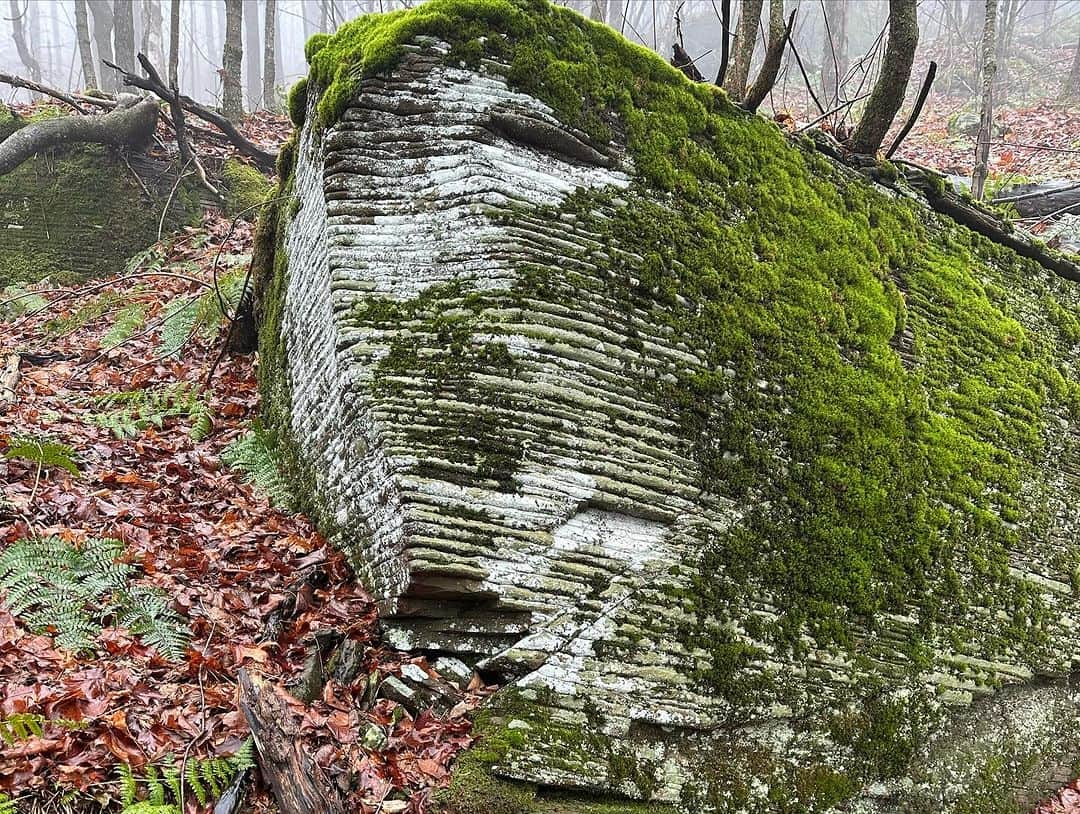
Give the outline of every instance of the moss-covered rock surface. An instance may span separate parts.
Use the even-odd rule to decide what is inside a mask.
[[[175,190],[167,167],[140,164],[141,180],[135,177],[136,170],[114,153],[96,144],[49,151],[33,158],[0,179],[0,284],[37,281],[45,277],[66,284],[122,271],[125,260],[158,240],[159,227],[167,230],[198,216],[201,209],[198,198],[187,183]],[[0,107],[0,139],[4,138],[6,108]],[[26,122],[12,118],[8,123],[12,130]]]
[[[580,810],[550,788],[571,788],[614,810],[755,811],[921,811],[1014,810],[1080,755],[1077,703],[1070,684],[1080,588],[1077,510],[1080,301],[1075,285],[929,212],[906,190],[874,184],[797,142],[604,27],[538,0],[432,0],[415,10],[365,17],[309,42],[310,75],[289,99],[300,139],[283,154],[283,201],[266,217],[259,257],[265,402],[315,512],[383,604],[392,641],[401,646],[454,651],[511,682],[478,725],[482,738],[443,802],[454,812]]]

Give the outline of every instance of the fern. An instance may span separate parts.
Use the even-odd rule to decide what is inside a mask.
[[[166,307],[162,321],[160,352],[163,357],[175,356],[190,339],[197,335],[210,344],[217,339],[226,316],[221,307],[223,301],[230,314],[234,312],[242,297],[246,275],[243,269],[237,267],[218,278],[217,290],[211,288],[199,295],[183,297],[173,301]]]
[[[267,496],[273,505],[285,511],[292,511],[297,506],[297,498],[286,479],[282,476],[273,435],[256,422],[249,432],[233,441],[222,453],[221,458],[222,462],[243,474],[244,482],[252,483]]]
[[[15,800],[6,794],[0,792],[0,814],[17,814],[17,809]]]
[[[102,337],[99,343],[101,348],[107,350],[117,347],[136,333],[145,324],[146,308],[142,303],[132,303],[121,310],[110,328]]]
[[[54,318],[45,323],[44,329],[47,334],[53,337],[63,336],[79,329],[103,316],[121,302],[121,294],[110,290],[91,299],[72,313]]]
[[[0,738],[9,746],[19,741],[25,741],[32,737],[43,737],[45,719],[42,715],[30,713],[15,713],[0,718]]]
[[[113,408],[90,416],[91,422],[110,430],[119,439],[134,438],[150,427],[162,428],[167,420],[174,418],[189,418],[192,424],[189,434],[194,441],[200,441],[207,437],[212,429],[212,411],[204,396],[192,385],[183,382],[156,388],[99,395],[91,400],[99,408]]]
[[[137,777],[130,766],[124,765],[119,768],[120,794],[123,814],[179,814],[180,804],[185,789],[201,806],[206,806],[221,796],[240,773],[252,767],[254,750],[253,739],[249,737],[237,752],[231,756],[187,760],[183,768],[183,783],[180,776],[181,772],[172,756],[166,757],[159,766],[149,765],[142,777]]]
[[[29,290],[22,284],[13,284],[5,287],[0,294],[0,321],[5,321],[29,312],[37,311],[46,307],[49,302],[40,294]]]
[[[7,443],[7,447],[2,456],[8,459],[18,458],[37,464],[43,468],[62,468],[76,476],[80,473],[74,459],[75,451],[72,447],[41,436],[27,435],[10,438]]]
[[[88,652],[101,627],[111,620],[128,627],[148,645],[154,647],[163,657],[176,660],[183,655],[189,636],[182,619],[169,605],[166,595],[160,590],[143,586],[128,587],[128,582],[139,574],[136,566],[121,560],[125,548],[119,540],[90,538],[78,546],[54,537],[19,540],[0,555],[0,589],[6,591],[6,605],[31,629],[40,632],[53,631],[58,647],[75,652]]]

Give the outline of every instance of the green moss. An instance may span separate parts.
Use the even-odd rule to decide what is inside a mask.
[[[151,201],[130,170],[107,150],[94,144],[64,150],[58,149],[37,155],[0,179],[0,221],[6,226],[0,249],[0,279],[7,282],[34,281],[48,277],[59,283],[69,283],[92,277],[122,272],[127,258],[157,241],[159,223],[171,184],[155,192]],[[185,184],[178,189],[163,227],[168,230],[196,218],[201,209],[195,189]]]
[[[5,104],[0,101],[0,141],[4,140],[16,130],[20,128],[25,122],[19,117]]]
[[[289,117],[295,127],[300,128],[303,126],[306,116],[306,111],[308,100],[308,81],[305,76],[295,83],[289,90],[287,98],[287,109]]]
[[[445,426],[418,430],[409,440],[420,455],[454,464],[450,479],[494,479],[508,488],[519,457],[511,403],[491,402],[474,373],[514,371],[506,346],[477,341],[486,308],[518,308],[526,316],[534,300],[580,308],[583,293],[604,298],[612,330],[621,331],[641,312],[675,345],[694,349],[703,363],[694,371],[645,358],[655,375],[642,377],[642,390],[680,429],[677,452],[694,459],[704,500],[727,499],[749,511],[725,533],[702,533],[696,575],[684,599],[693,621],[678,634],[711,654],[701,684],[732,703],[732,722],[796,693],[764,669],[765,652],[801,655],[809,643],[858,659],[855,632],[879,632],[892,612],[916,620],[904,648],[910,673],[933,667],[935,641],[988,657],[1005,656],[1040,669],[1061,659],[1049,645],[1055,617],[1038,590],[1009,573],[1009,552],[1027,545],[1049,521],[1024,488],[1045,481],[1047,417],[1079,408],[1080,387],[1063,364],[1080,323],[1048,294],[1026,319],[1057,327],[1045,336],[1018,322],[1011,302],[1042,270],[970,233],[935,220],[910,201],[893,199],[816,153],[793,148],[770,123],[736,110],[715,88],[690,83],[661,59],[574,13],[533,0],[433,0],[416,9],[360,18],[308,47],[321,125],[336,121],[365,77],[391,69],[407,41],[426,34],[449,41],[452,61],[501,60],[512,85],[548,103],[566,123],[628,147],[637,175],[618,206],[609,192],[580,192],[545,214],[593,234],[608,258],[601,272],[522,267],[513,291],[479,293],[459,285],[435,287],[409,303],[370,299],[348,317],[361,327],[407,326],[376,370],[376,398],[418,400],[446,394],[490,409],[445,415]],[[903,774],[931,703],[919,696],[900,705],[876,688],[856,687],[858,705],[841,741],[848,766],[765,766],[749,755],[732,755],[730,777],[719,766],[711,780],[709,803],[750,798],[745,778],[775,773],[775,810],[816,811],[838,804],[866,780]],[[753,643],[739,633],[747,604],[773,598],[779,618],[755,622]],[[613,754],[612,773],[650,789],[643,762]],[[916,364],[909,370],[897,350],[905,328],[914,333]],[[547,732],[573,753],[582,733]],[[283,364],[272,334],[266,364]],[[642,351],[644,344],[627,329],[626,349]],[[485,749],[468,759],[496,763]],[[887,181],[896,170],[884,164],[876,170]]]
[[[244,162],[234,158],[225,160],[222,170],[222,176],[226,192],[226,214],[233,216],[243,216],[252,221],[257,217],[260,206],[273,194],[274,186],[259,170]]]

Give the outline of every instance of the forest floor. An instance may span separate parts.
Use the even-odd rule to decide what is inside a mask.
[[[83,804],[88,810],[127,797],[158,799],[188,813],[199,811],[200,783],[217,792],[237,776],[237,764],[211,760],[242,752],[249,729],[240,705],[237,674],[241,667],[265,675],[291,714],[290,725],[328,775],[349,787],[350,810],[364,814],[425,811],[434,790],[446,784],[454,757],[471,743],[469,715],[493,690],[476,676],[460,678],[446,713],[407,708],[377,692],[388,676],[438,674],[424,659],[382,647],[376,610],[340,555],[331,550],[305,517],[279,508],[245,473],[236,451],[254,439],[259,400],[254,357],[223,355],[209,387],[203,386],[225,340],[224,315],[211,281],[225,289],[242,279],[252,251],[253,225],[211,212],[200,225],[166,237],[108,280],[69,289],[44,287],[0,304],[0,370],[11,351],[22,353],[16,399],[0,412],[0,546],[9,550],[22,538],[50,539],[78,556],[104,537],[120,541],[129,582],[167,599],[168,611],[137,630],[119,626],[117,608],[102,606],[90,622],[102,623],[76,652],[57,646],[57,637],[81,630],[72,617],[33,631],[0,605],[0,791],[35,799],[43,812]],[[1080,113],[1045,104],[1001,114],[1008,127],[993,152],[994,172],[1032,179],[1080,176]],[[347,684],[328,681],[317,701],[305,706],[285,689],[301,679],[314,640],[330,629],[340,631],[364,650],[360,677]],[[974,140],[949,133],[947,105],[929,111],[904,145],[903,156],[948,172],[969,173]],[[248,134],[267,143],[281,142],[290,126],[283,120],[262,116],[248,122]],[[1039,814],[1080,813],[1080,793],[1074,785],[1040,807]],[[168,790],[169,766],[189,777],[179,795]],[[253,811],[273,810],[267,791],[256,784]],[[268,621],[287,608],[282,628],[268,635]],[[160,631],[178,613],[184,629]],[[41,611],[51,595],[46,593],[26,606]],[[228,154],[224,146],[202,145],[204,153]],[[315,588],[305,576],[316,570],[323,576]],[[0,557],[0,582],[11,562]]]

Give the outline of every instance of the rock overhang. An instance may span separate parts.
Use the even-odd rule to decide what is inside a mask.
[[[889,197],[815,155],[789,147],[768,123],[738,115],[718,91],[688,84],[674,70],[572,13],[537,3],[436,1],[422,14],[357,22],[334,38],[315,41],[292,185],[302,205],[281,223],[280,337],[288,397],[277,408],[330,526],[389,615],[388,630],[400,646],[459,652],[514,681],[489,731],[498,772],[524,780],[711,807],[777,804],[776,785],[788,785],[786,804],[816,811],[857,795],[872,808],[881,789],[906,801],[948,793],[919,752],[947,739],[965,704],[1005,682],[1023,686],[1036,666],[1065,674],[1072,640],[1068,484],[1036,471],[1070,452],[1073,348],[1060,342],[1050,301],[1072,313],[1076,293],[1038,269]],[[571,53],[586,65],[563,84],[545,79]],[[1051,705],[1060,721],[1076,715],[1063,689]]]

